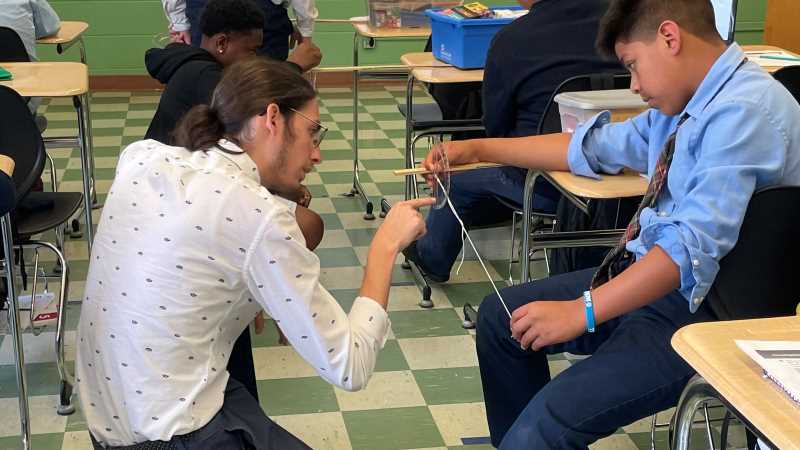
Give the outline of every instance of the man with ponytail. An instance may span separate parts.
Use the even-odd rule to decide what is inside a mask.
[[[210,105],[193,107],[177,128],[175,147],[149,139],[131,144],[122,152],[95,238],[79,326],[76,365],[77,386],[95,448],[158,448],[291,450],[310,448],[266,417],[256,400],[224,369],[235,340],[257,312],[265,309],[280,327],[293,347],[325,380],[345,390],[359,390],[366,385],[391,326],[386,311],[392,268],[399,252],[426,231],[418,208],[432,204],[432,198],[397,203],[377,231],[369,251],[360,293],[347,314],[320,282],[320,261],[307,247],[294,215],[294,205],[270,193],[296,189],[321,158],[319,145],[327,130],[319,121],[319,109],[314,90],[302,76],[284,65],[255,57],[229,67],[215,90]]]

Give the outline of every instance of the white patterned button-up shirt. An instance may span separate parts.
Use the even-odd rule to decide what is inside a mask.
[[[196,430],[208,423],[221,408],[228,377],[226,366],[234,341],[262,308],[275,319],[296,351],[330,383],[352,391],[365,385],[373,370],[378,350],[384,345],[390,324],[385,310],[373,300],[359,297],[348,315],[319,283],[320,263],[316,255],[307,249],[292,207],[261,186],[256,166],[246,154],[233,155],[217,150],[194,152],[149,140],[133,143],[122,152],[94,242],[78,332],[76,380],[82,408],[93,436],[106,445],[119,446],[150,440],[164,440]],[[242,150],[226,140],[219,145],[236,153]]]

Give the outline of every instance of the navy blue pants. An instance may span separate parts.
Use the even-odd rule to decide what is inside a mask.
[[[261,5],[265,16],[265,22],[263,30],[263,42],[258,54],[280,60],[286,60],[289,52],[289,38],[293,29],[287,10],[282,5],[276,5],[270,0],[256,0]],[[201,20],[202,12],[208,0],[187,0],[186,7],[186,14],[190,24],[190,30],[192,45],[196,46],[200,45],[202,35],[201,26]]]
[[[521,350],[519,343],[511,338],[509,319],[495,294],[486,297],[480,305],[477,329],[477,348],[492,445],[504,450],[534,449],[538,450],[587,449],[588,445],[626,425],[675,405],[685,385],[695,372],[671,347],[670,340],[676,329],[691,323],[717,320],[709,307],[704,303],[695,314],[690,313],[687,301],[676,291],[651,304],[598,326],[595,333],[587,333],[569,342],[544,348],[540,351]],[[533,300],[575,300],[588,287],[595,269],[587,269],[504,289],[501,293],[511,311]],[[546,355],[562,352],[592,356],[579,361],[551,380]]]
[[[501,167],[458,173],[451,175],[449,196],[456,210],[467,228],[501,223],[511,218],[512,210],[497,200],[502,199],[513,205],[522,205],[526,170],[512,167]],[[462,247],[460,224],[447,206],[440,209],[432,209],[427,216],[427,233],[416,243],[423,271],[446,279]],[[543,179],[535,187],[533,210],[554,213],[559,196],[558,191]]]

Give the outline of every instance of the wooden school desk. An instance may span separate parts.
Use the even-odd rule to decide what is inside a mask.
[[[0,63],[0,66],[12,73],[12,80],[0,81],[0,84],[10,87],[24,97],[71,97],[77,114],[78,122],[78,131],[77,142],[80,152],[83,187],[87,243],[90,251],[93,237],[91,192],[90,181],[90,160],[91,156],[88,139],[88,124],[86,120],[85,101],[88,96],[88,70],[85,64],[74,62],[28,62],[26,63]]]
[[[773,449],[790,450],[800,449],[800,405],[794,402],[773,382],[763,377],[763,371],[760,366],[736,346],[734,340],[800,340],[800,316],[776,318],[700,323],[689,325],[677,331],[672,339],[672,347],[699,373],[688,384],[682,395],[675,413],[675,433],[672,440],[672,450],[687,450],[695,411],[699,405],[710,399],[719,399],[760,438]]]
[[[35,43],[45,45],[55,45],[58,55],[62,54],[74,45],[78,45],[81,63],[87,65],[87,60],[85,46],[83,39],[83,35],[89,27],[88,23],[77,21],[62,21],[59,31],[54,35],[39,39]],[[87,135],[86,133],[89,154],[90,174],[90,186],[92,189],[94,209],[100,207],[96,200],[96,193],[94,186],[93,131],[91,123],[91,105],[90,96],[87,92],[84,103],[85,119],[87,126]],[[57,145],[72,145],[70,139],[58,138],[45,139],[45,143],[52,146]]]
[[[359,160],[358,154],[359,148],[358,134],[359,130],[358,112],[359,108],[359,80],[364,79],[401,79],[406,77],[406,71],[398,68],[398,70],[388,72],[384,70],[377,71],[359,70],[353,72],[353,135],[352,140],[353,156],[353,186],[347,196],[360,196],[365,205],[365,219],[374,220],[373,204],[365,193],[360,181],[358,172]],[[407,39],[421,39],[430,36],[430,28],[377,28],[370,26],[368,22],[352,19],[351,22],[354,29],[353,46],[353,66],[359,66],[359,44],[366,41],[373,45],[376,40]]]
[[[521,270],[520,283],[531,282],[529,254],[540,249],[565,248],[595,246],[615,246],[623,234],[624,229],[608,230],[593,230],[569,232],[559,232],[531,234],[531,220],[533,197],[533,189],[539,176],[545,179],[554,186],[569,200],[584,212],[588,214],[588,199],[617,199],[644,195],[650,181],[638,173],[625,171],[617,175],[602,174],[599,180],[574,175],[569,172],[553,171],[534,171],[530,170],[526,178],[523,200],[523,230],[521,254]]]
[[[446,134],[461,131],[483,130],[483,126],[475,121],[449,120],[443,120],[435,126],[414,137],[413,100],[414,83],[418,81],[429,84],[479,82],[483,80],[484,69],[463,70],[435,59],[431,52],[415,52],[404,54],[401,58],[401,62],[408,68],[409,72],[406,89],[405,140],[405,164],[407,169],[413,168],[415,164],[413,148],[415,141],[425,135]],[[405,199],[416,198],[418,194],[415,177],[406,177]]]

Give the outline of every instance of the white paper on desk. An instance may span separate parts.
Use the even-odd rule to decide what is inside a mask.
[[[764,371],[765,375],[779,386],[796,402],[800,402],[800,341],[771,341],[735,340],[737,346],[756,362]]]
[[[781,51],[755,51],[753,52],[746,52],[747,58],[763,67],[784,67],[800,65],[800,60],[794,60],[798,58],[791,54]],[[766,58],[765,56],[784,58],[789,58],[789,60]]]

